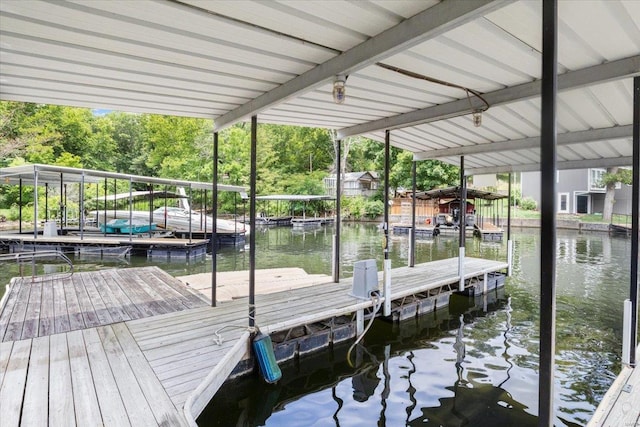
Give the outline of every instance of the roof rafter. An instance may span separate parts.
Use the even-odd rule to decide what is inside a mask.
[[[313,90],[338,74],[349,74],[443,33],[504,6],[513,0],[469,0],[453,2],[442,2],[416,15],[321,64],[229,112],[214,119],[216,130],[220,130],[261,111],[301,93]]]
[[[338,138],[344,138],[349,136],[366,134],[375,131],[402,128],[455,117],[464,114],[471,113],[468,99],[464,98],[459,100],[361,124],[338,130]],[[640,54],[626,58],[578,70],[568,72],[558,76],[558,91],[567,90],[602,82],[640,75]],[[540,94],[541,80],[534,81],[483,94],[483,98],[492,106],[504,104],[538,96]]]
[[[502,152],[506,151],[539,148],[540,144],[540,136],[526,138],[465,146],[419,152],[414,154],[414,160],[422,160],[454,156],[468,155],[492,152]],[[563,133],[557,135],[557,146],[630,137],[632,136],[633,125],[624,125],[607,128],[593,129],[589,130]]]

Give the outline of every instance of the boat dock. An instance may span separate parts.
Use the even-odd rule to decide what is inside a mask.
[[[184,239],[164,237],[144,237],[140,235],[116,235],[110,234],[106,236],[95,233],[87,233],[83,236],[72,234],[52,236],[44,236],[40,235],[36,237],[32,234],[24,234],[4,232],[0,234],[0,250],[4,249],[10,253],[29,251],[53,251],[70,252],[78,254],[89,253],[108,256],[123,248],[130,248],[131,253],[146,256],[150,258],[173,259],[191,259],[204,256],[207,252],[209,240],[205,239]]]
[[[424,226],[420,227],[416,226],[416,230],[415,234],[417,238],[432,238],[436,236],[438,232],[434,226]],[[402,224],[397,224],[392,226],[393,234],[399,235],[400,234],[409,234],[410,230],[412,229],[412,225]]]
[[[498,227],[492,223],[484,220],[481,224],[474,224],[475,229],[474,232],[475,236],[479,237],[483,241],[503,241],[504,230],[502,228]]]
[[[330,217],[313,217],[299,218],[295,217],[291,219],[291,224],[294,228],[299,227],[318,227],[324,225],[333,224],[336,218]]]
[[[55,424],[59,420],[77,419],[77,425],[191,425],[231,373],[249,369],[252,362],[248,361],[250,334],[247,328],[248,300],[242,297],[210,308],[204,297],[156,267],[145,267],[77,273],[69,277],[59,275],[13,279],[0,307],[0,416],[5,426]],[[277,350],[282,360],[317,350],[330,343],[353,338],[355,329],[336,320],[344,316],[353,319],[355,311],[373,308],[374,301],[351,297],[352,278],[346,278],[337,283],[329,282],[313,286],[256,296],[256,324],[264,333],[288,335],[295,328],[310,329],[311,335],[284,340]],[[458,289],[457,258],[392,269],[392,300],[396,319],[414,317],[447,304],[449,295]],[[487,278],[508,267],[504,262],[473,258],[465,258],[466,287],[478,292],[486,290],[492,281]]]
[[[640,369],[627,366],[623,366],[622,370],[619,375],[605,395],[600,403],[593,416],[586,427],[622,427],[629,426],[634,427],[640,425]],[[636,351],[640,351],[640,345]]]

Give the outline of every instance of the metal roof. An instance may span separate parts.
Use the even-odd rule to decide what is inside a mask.
[[[116,179],[140,183],[206,190],[212,191],[213,186],[212,182],[189,181],[166,178],[151,177],[119,173],[50,165],[34,164],[27,164],[19,166],[0,168],[0,184],[9,184],[16,185],[21,182],[27,185],[32,185],[37,181],[38,185],[48,184],[54,186],[58,186],[62,183],[101,183],[106,179]],[[218,191],[245,192],[247,188],[240,186],[217,184]]]
[[[86,0],[67,1],[5,0],[0,3],[0,99],[209,118],[214,119],[218,130],[258,113],[258,121],[338,129],[338,136],[364,135],[382,142],[385,129],[391,129],[391,145],[412,151],[416,159],[438,158],[456,165],[463,154],[468,173],[539,169],[541,46],[541,1],[492,0],[401,0],[213,1],[188,0],[126,1]],[[640,74],[640,1],[631,0],[595,0],[559,2],[558,168],[575,168],[631,164],[632,77]],[[336,74],[347,74],[345,104],[334,104],[330,91]],[[480,98],[460,87],[480,93],[491,107],[482,114],[482,127],[474,127],[470,111],[486,107]],[[392,69],[401,68],[433,81],[407,76]],[[435,84],[432,79],[443,80],[453,85]]]
[[[416,199],[453,199],[460,198],[460,187],[456,186],[420,192],[416,192]],[[499,193],[480,190],[472,188],[466,188],[467,199],[474,199],[495,200],[508,198],[508,195]]]

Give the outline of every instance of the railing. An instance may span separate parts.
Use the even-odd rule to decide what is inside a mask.
[[[57,250],[55,251],[43,251],[21,252],[10,254],[0,254],[0,262],[10,262],[14,261],[19,264],[24,264],[31,263],[31,277],[33,282],[45,281],[47,274],[43,275],[40,280],[36,280],[37,274],[37,261],[47,259],[60,259],[68,265],[68,271],[61,273],[64,275],[60,278],[71,277],[74,272],[74,266],[71,260],[62,252]],[[25,275],[21,271],[21,277],[25,277]]]

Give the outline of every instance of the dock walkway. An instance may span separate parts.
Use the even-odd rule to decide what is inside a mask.
[[[605,395],[586,427],[633,427],[640,426],[640,369],[624,366],[621,372]],[[640,345],[636,351],[640,351]]]
[[[4,426],[56,424],[58,420],[71,421],[78,425],[191,425],[235,367],[248,353],[249,335],[246,328],[248,311],[247,298],[225,302],[214,308],[207,306],[202,297],[156,267],[76,273],[71,279],[55,279],[48,283],[30,283],[30,279],[14,279],[3,301],[0,323],[3,339],[0,349],[0,415]],[[374,305],[372,300],[360,300],[349,296],[353,279],[347,278],[337,283],[331,282],[309,287],[256,296],[256,323],[264,333],[272,333],[354,312]],[[392,270],[392,299],[396,300],[458,282],[456,258]],[[505,269],[507,263],[471,258],[465,260],[465,277],[470,278]],[[49,298],[54,301],[44,307],[36,302]]]

